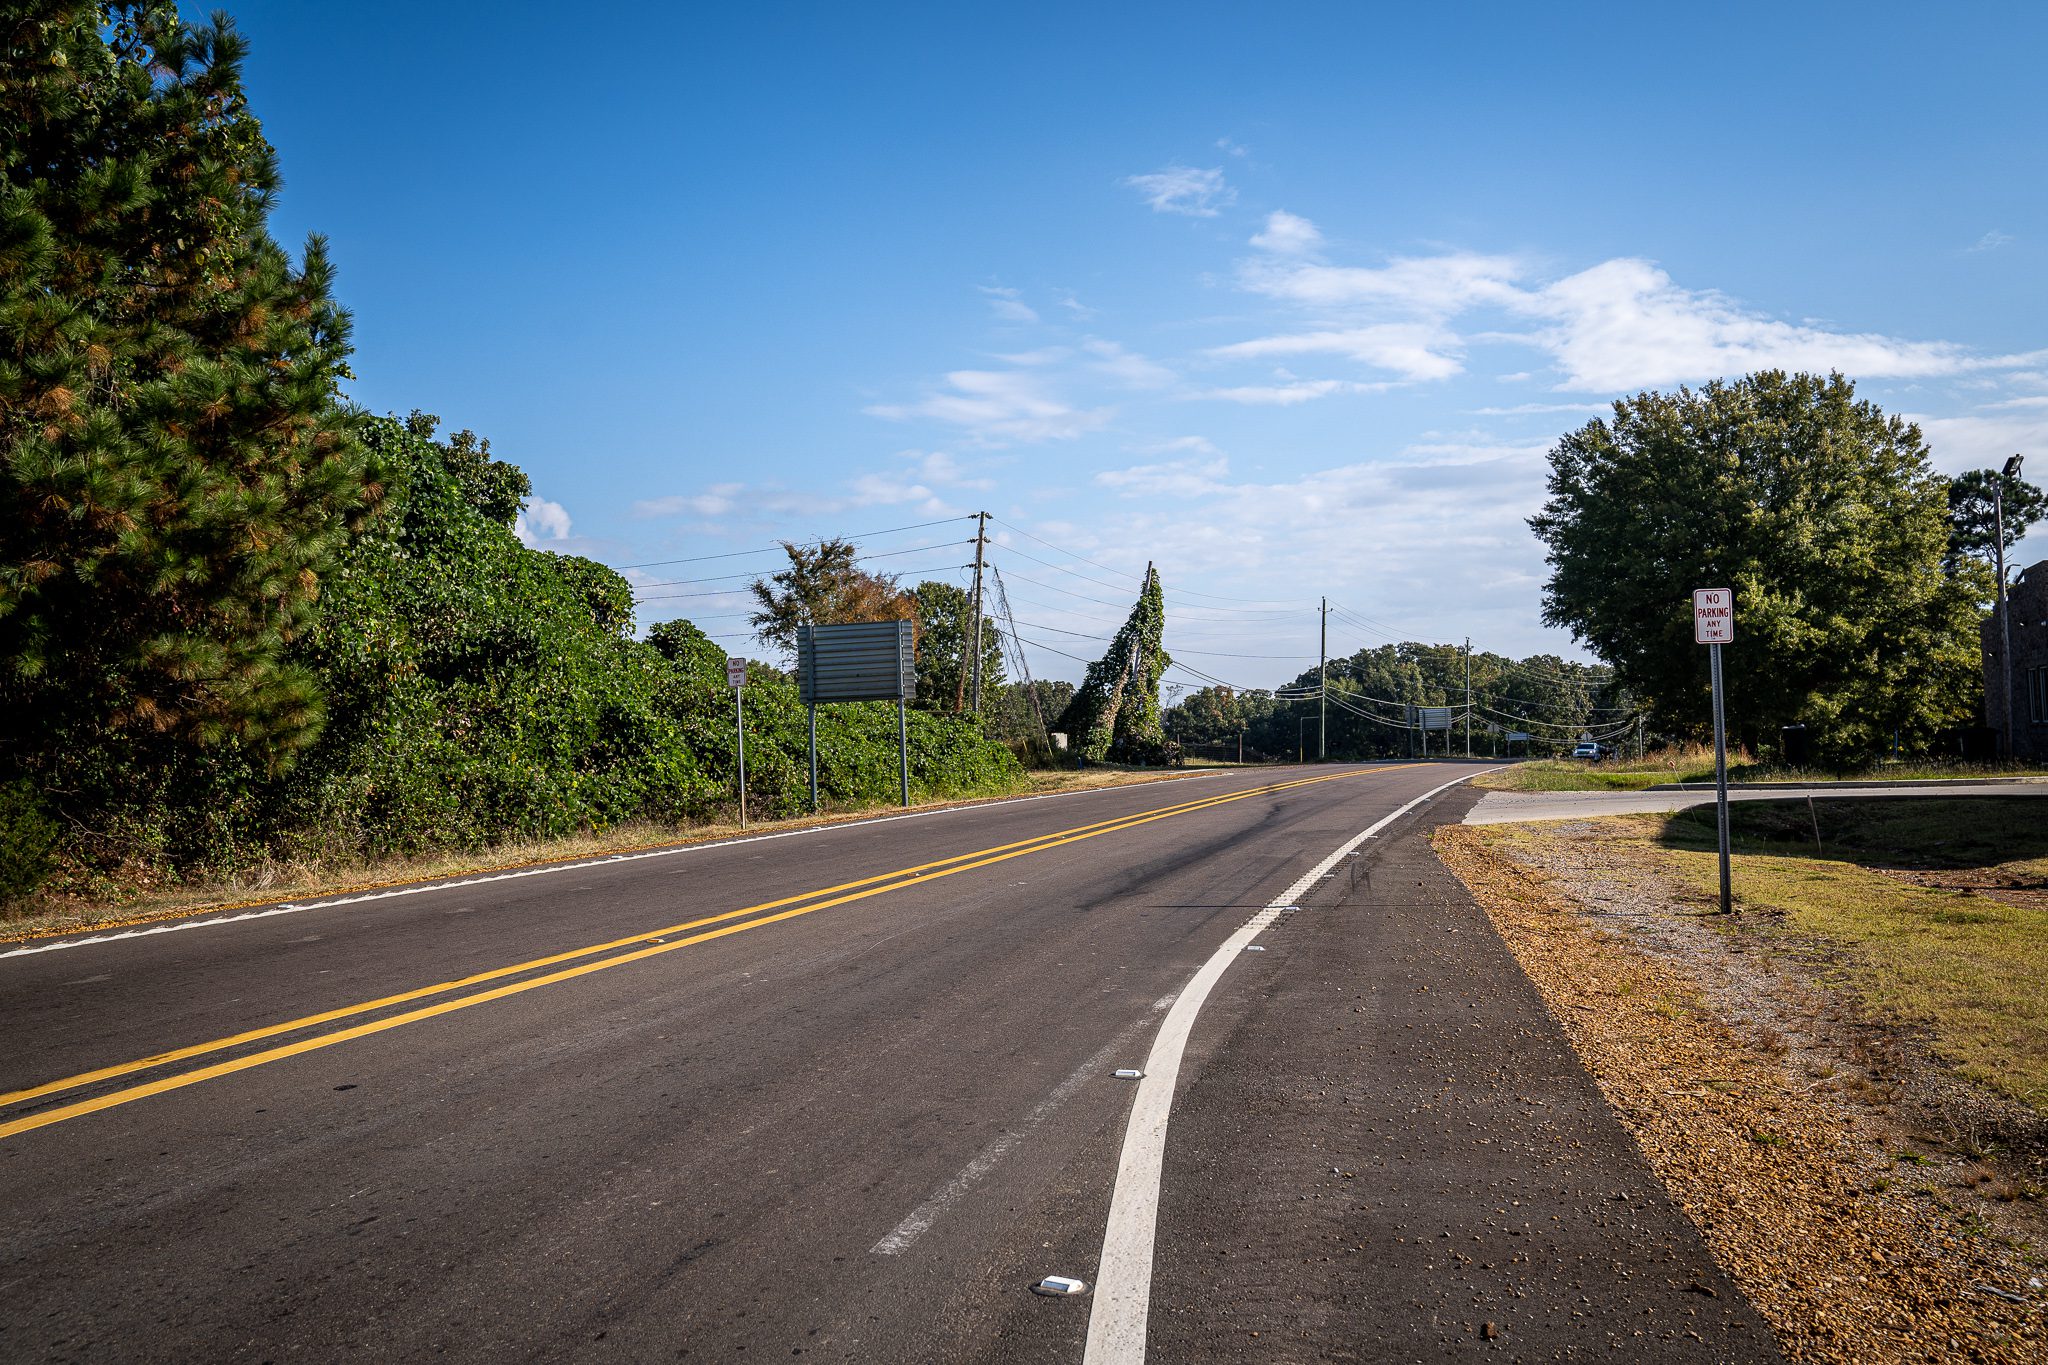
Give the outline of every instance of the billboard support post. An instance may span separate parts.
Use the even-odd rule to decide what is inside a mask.
[[[899,696],[898,702],[899,736],[899,764],[901,804],[904,808],[908,808],[910,804],[908,783],[909,777],[907,738],[907,702]]]

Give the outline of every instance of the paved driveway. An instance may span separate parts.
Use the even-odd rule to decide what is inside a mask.
[[[1489,792],[1464,818],[1467,825],[1555,820],[1638,813],[1663,813],[1714,802],[1715,792],[1709,787],[1703,789],[1620,792]],[[2015,781],[2006,783],[1944,783],[1866,786],[1823,784],[1801,787],[1730,787],[1730,801],[1866,798],[1916,798],[2048,797],[2048,782]]]

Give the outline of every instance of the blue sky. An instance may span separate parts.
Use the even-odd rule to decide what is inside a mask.
[[[1541,504],[1546,448],[1620,395],[1767,367],[1840,368],[1887,410],[1914,416],[1949,473],[2027,452],[2036,481],[2048,473],[2048,168],[2038,73],[2048,16],[2039,6],[1414,7],[1353,5],[683,6],[674,11],[243,3],[232,10],[253,45],[247,80],[287,177],[274,225],[284,241],[326,232],[356,321],[355,398],[373,411],[432,410],[532,474],[531,540],[622,566],[756,549],[777,539],[866,532],[874,568],[962,580],[967,523],[917,524],[987,509],[1036,672],[1073,678],[1110,632],[1150,558],[1169,592],[1169,648],[1208,675],[1268,686],[1315,662],[1318,595],[1341,604],[1332,653],[1411,636],[1581,657],[1566,634],[1540,626],[1541,551],[1522,522]],[[732,582],[680,582],[773,566],[764,555],[636,569],[646,622],[686,614],[749,653]],[[2048,556],[2037,531],[2021,562]]]

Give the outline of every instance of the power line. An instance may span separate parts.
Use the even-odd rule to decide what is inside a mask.
[[[638,585],[639,589],[687,585],[743,579],[757,579],[767,575],[759,571],[750,571],[740,573],[691,579],[657,581]],[[917,553],[940,548],[947,548],[974,543],[970,540],[936,543],[901,549],[856,556],[851,562],[859,563]]]
[[[835,539],[856,541],[860,539],[947,524],[972,518],[970,514],[957,516],[905,526],[839,536],[830,536],[789,543],[800,546],[815,546]],[[666,566],[671,564],[700,562],[774,552],[785,548],[782,542],[758,549],[647,562],[620,566],[610,566],[617,570]]]
[[[638,596],[637,601],[641,603],[692,598],[741,596],[750,590],[744,587],[730,588],[672,594],[664,593]],[[947,571],[959,566],[947,564],[914,567],[903,572],[925,574]]]

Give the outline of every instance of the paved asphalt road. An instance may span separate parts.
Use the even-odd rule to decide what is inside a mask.
[[[1487,792],[1465,816],[1465,824],[1487,824],[1572,819],[1621,814],[1662,813],[1716,802],[1716,791],[1710,786],[1702,790],[1662,790],[1587,792]],[[1992,797],[2048,797],[2048,783],[2020,781],[2005,783],[1991,783],[1861,786],[1839,783],[1799,787],[1778,786],[1730,787],[1728,796],[1732,801],[1862,799],[1968,799]]]
[[[1094,1296],[1037,1297],[1027,1287],[1048,1273],[1094,1281],[1135,1086],[1111,1072],[1142,1063],[1174,998],[1227,938],[1349,838],[1468,768],[1267,769],[953,811],[435,888],[0,959],[0,1360],[675,1360],[680,1359],[1081,1360]],[[1426,833],[1475,799],[1455,786],[1344,857],[1223,972],[1189,1038],[1167,1138],[1149,1302],[1150,1359],[1408,1360],[1443,1359],[1777,1360],[1765,1330],[1666,1200],[1482,914],[1428,852]]]

